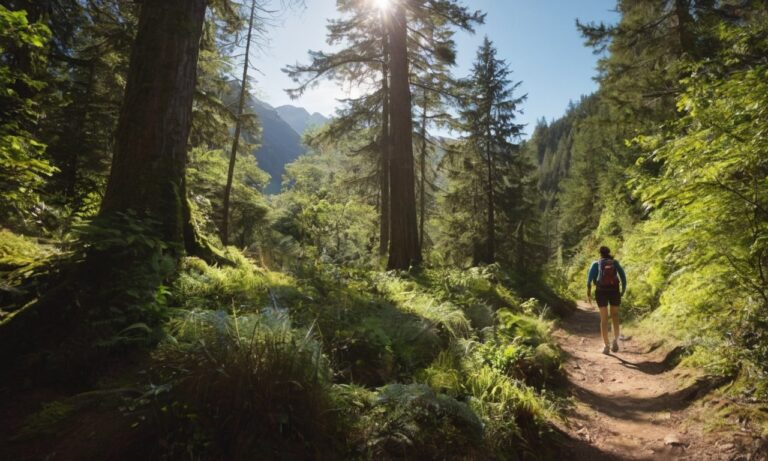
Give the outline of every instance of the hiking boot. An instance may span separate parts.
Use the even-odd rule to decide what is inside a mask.
[[[618,352],[619,350],[618,341],[615,339],[614,339],[612,344],[611,351],[614,352]]]
[[[602,353],[606,355],[610,355],[610,349],[609,345],[606,344],[603,349],[602,352]]]

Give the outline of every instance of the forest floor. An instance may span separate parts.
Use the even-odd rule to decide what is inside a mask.
[[[599,327],[598,309],[582,302],[573,314],[562,320],[554,335],[566,355],[565,368],[574,404],[567,412],[565,421],[557,424],[568,437],[566,447],[572,460],[687,460],[696,461],[719,460],[750,460],[765,459],[754,455],[755,442],[749,434],[732,430],[712,430],[713,414],[724,403],[716,397],[700,398],[718,384],[690,369],[674,366],[680,349],[670,349],[660,341],[653,343],[627,337],[619,341],[620,351],[603,355]]]

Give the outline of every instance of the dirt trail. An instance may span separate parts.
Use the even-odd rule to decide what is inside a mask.
[[[585,303],[579,303],[577,312],[562,321],[554,336],[566,354],[565,369],[576,403],[561,428],[569,437],[567,445],[573,460],[711,460],[731,459],[733,453],[727,453],[729,447],[702,435],[701,423],[691,422],[687,415],[689,405],[703,385],[688,371],[677,371],[669,365],[670,352],[629,338],[619,342],[620,351],[609,355],[602,354],[602,342],[599,331],[599,315],[597,309]],[[683,382],[695,384],[684,387]]]

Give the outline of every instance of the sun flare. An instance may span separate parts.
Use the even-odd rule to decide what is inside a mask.
[[[373,5],[379,10],[382,11],[388,10],[391,6],[392,4],[392,0],[372,0]]]

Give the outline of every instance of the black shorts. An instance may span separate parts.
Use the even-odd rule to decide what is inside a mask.
[[[621,300],[621,295],[619,290],[614,289],[604,290],[597,288],[595,292],[595,297],[598,307],[607,307],[609,304],[616,307],[620,306]]]

